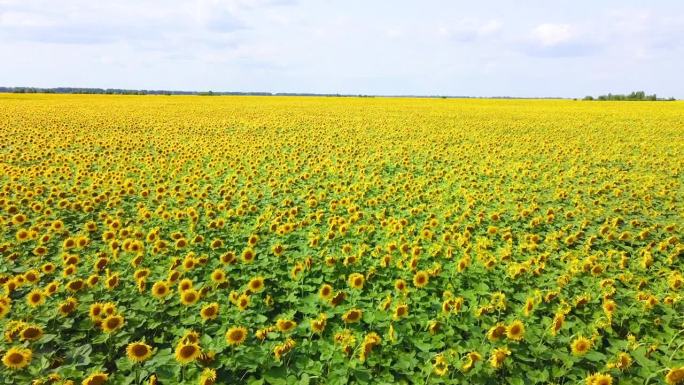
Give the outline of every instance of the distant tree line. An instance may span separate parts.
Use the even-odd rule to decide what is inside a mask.
[[[187,95],[210,96],[233,95],[272,96],[317,96],[340,97],[374,97],[370,95],[345,95],[337,93],[333,94],[299,93],[282,93],[260,92],[240,92],[192,91],[156,90],[145,90],[119,89],[109,88],[105,89],[101,88],[87,88],[65,87],[48,88],[28,87],[0,87],[0,93],[43,93],[66,94],[96,94],[119,95]]]
[[[623,94],[615,94],[609,93],[606,95],[601,95],[596,98],[592,96],[586,96],[583,100],[591,101],[595,100],[602,101],[665,101],[663,100],[672,101],[676,98],[667,98],[669,99],[657,98],[657,94],[648,95],[643,91],[634,91],[627,95]]]

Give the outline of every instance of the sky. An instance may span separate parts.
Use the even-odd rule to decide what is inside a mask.
[[[426,0],[147,0],[0,0],[0,86],[56,87],[60,86],[141,89],[338,93],[347,94],[551,97],[575,97],[642,90],[665,97],[684,97],[684,0],[665,0],[508,0],[452,1]]]

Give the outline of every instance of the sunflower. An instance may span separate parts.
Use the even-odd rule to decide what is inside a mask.
[[[216,319],[219,313],[219,304],[215,302],[210,304],[203,307],[200,312],[200,316],[201,316],[203,320],[211,320]]]
[[[350,288],[357,289],[362,289],[365,281],[365,279],[363,275],[358,273],[353,273],[349,275],[348,280],[348,284]]]
[[[291,320],[287,319],[281,319],[283,318],[276,320],[276,326],[279,331],[284,332],[288,332],[294,329],[297,325],[297,323]]]
[[[27,297],[26,298],[28,305],[32,307],[36,307],[43,304],[45,301],[45,297],[44,293],[40,290],[39,289],[35,289],[28,293]]]
[[[78,304],[77,300],[73,297],[69,297],[63,302],[58,305],[58,309],[61,315],[66,316],[74,312],[75,311]]]
[[[525,332],[525,328],[523,322],[519,320],[516,320],[506,327],[506,335],[508,339],[515,341],[519,341],[523,339]]]
[[[617,304],[612,300],[606,300],[605,302],[604,300],[602,307],[606,315],[610,318],[612,317],[617,308]]]
[[[250,247],[244,249],[241,255],[241,257],[244,263],[251,263],[254,261],[256,254],[255,256],[255,251]]]
[[[482,357],[478,352],[474,351],[473,351],[467,354],[467,361],[461,367],[463,372],[466,373],[471,370],[476,362],[481,361]]]
[[[102,385],[106,383],[108,379],[108,374],[106,373],[98,372],[92,374],[85,379],[83,380],[82,385]]]
[[[225,336],[226,340],[229,345],[239,346],[245,341],[248,333],[247,329],[243,327],[232,327],[226,332]]]
[[[497,323],[497,324],[493,326],[488,330],[487,335],[487,339],[490,341],[497,341],[504,337],[506,334],[507,329],[505,325],[502,323]]]
[[[2,359],[3,364],[8,368],[14,370],[18,370],[24,368],[30,364],[32,357],[32,352],[29,348],[16,347],[12,347],[5,353]]]
[[[84,281],[81,279],[75,279],[69,282],[68,282],[66,286],[69,291],[73,293],[78,291],[82,289],[84,285]]]
[[[236,300],[236,304],[239,309],[239,310],[243,311],[247,309],[248,306],[249,308],[250,302],[250,297],[246,294],[241,294]]]
[[[362,317],[362,310],[358,309],[352,309],[348,311],[342,316],[343,321],[346,323],[355,323],[360,321]]]
[[[175,352],[175,359],[182,365],[184,365],[192,362],[199,358],[201,354],[201,350],[199,345],[195,343],[181,343],[177,345]]]
[[[428,272],[422,270],[417,272],[416,273],[413,278],[413,283],[415,287],[421,288],[427,285],[429,281],[429,276]]]
[[[448,373],[449,369],[449,365],[445,357],[441,354],[440,354],[435,358],[435,362],[433,365],[433,369],[436,375],[441,377],[446,375]]]
[[[251,279],[248,284],[248,287],[251,292],[256,293],[261,292],[264,288],[264,278],[260,276]]]
[[[622,352],[620,353],[619,353],[616,361],[614,365],[614,366],[620,370],[625,370],[629,368],[632,364],[632,359],[631,357],[628,353]]]
[[[409,311],[408,305],[404,304],[400,304],[395,308],[394,312],[393,317],[394,320],[398,320],[407,316]]]
[[[377,346],[381,343],[381,339],[379,335],[375,332],[371,332],[365,336],[362,345],[361,349],[359,353],[359,360],[364,363],[368,357],[375,346]]]
[[[162,299],[167,296],[170,292],[170,288],[168,283],[165,281],[158,281],[153,284],[151,291],[152,292],[152,296],[158,299]]]
[[[560,313],[556,314],[552,322],[551,327],[551,334],[555,336],[560,330],[562,327],[564,323],[565,319],[565,315],[563,313]]]
[[[498,348],[494,350],[490,358],[490,367],[497,369],[502,367],[505,360],[512,352],[505,347],[501,347],[503,348]]]
[[[226,274],[224,270],[220,269],[215,269],[211,274],[211,280],[215,283],[219,284],[225,282],[226,282]]]
[[[331,285],[327,284],[323,284],[319,290],[319,297],[324,300],[329,300],[332,298],[333,292],[333,288]]]
[[[128,359],[134,362],[143,362],[149,359],[152,355],[152,348],[148,345],[141,341],[137,341],[139,342],[134,342],[127,345],[126,351]]]
[[[103,310],[104,304],[102,303],[97,302],[92,304],[91,304],[89,308],[89,317],[93,320],[98,320],[102,318],[103,316]]]
[[[592,345],[591,341],[585,337],[580,336],[574,339],[571,343],[571,350],[573,355],[578,356],[582,356],[588,352]]]
[[[102,321],[101,328],[106,333],[111,333],[117,330],[123,326],[124,322],[124,318],[119,315],[111,315],[106,318]]]
[[[214,385],[217,378],[216,371],[213,369],[209,368],[205,368],[202,372],[199,379],[199,385]]]
[[[668,385],[679,385],[683,383],[684,383],[684,366],[681,367],[669,369],[669,370],[665,377],[665,380]]]
[[[188,330],[181,339],[182,343],[190,343],[195,344],[199,343],[200,334],[197,332],[192,330]]]
[[[182,292],[185,291],[189,290],[193,288],[193,284],[192,280],[188,278],[185,278],[181,280],[178,285],[178,290]]]
[[[336,293],[330,301],[331,304],[336,307],[343,303],[346,298],[346,293],[343,291],[338,291],[340,292]]]
[[[187,289],[189,290],[182,291],[180,294],[180,300],[181,304],[187,306],[195,304],[199,299],[200,295],[199,292],[193,289]]]
[[[596,373],[591,375],[586,378],[586,385],[612,385],[613,381],[612,375],[608,374]]]
[[[20,333],[20,339],[23,341],[34,341],[40,339],[43,335],[43,329],[36,325],[28,325],[22,329]]]
[[[310,325],[312,333],[321,334],[324,330],[326,326],[327,322],[327,316],[325,313],[321,313],[318,318],[310,320]]]
[[[406,290],[407,286],[406,281],[402,279],[397,279],[394,284],[395,289],[400,292],[404,292]]]

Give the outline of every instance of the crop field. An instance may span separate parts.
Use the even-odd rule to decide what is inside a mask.
[[[252,384],[514,384],[684,384],[684,102],[588,102],[584,101],[374,98],[26,95],[0,94],[0,384]]]

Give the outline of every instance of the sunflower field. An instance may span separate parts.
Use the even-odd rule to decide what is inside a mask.
[[[514,384],[684,384],[684,102],[587,102],[583,101],[371,98],[26,95],[0,94],[0,384],[251,384]]]

